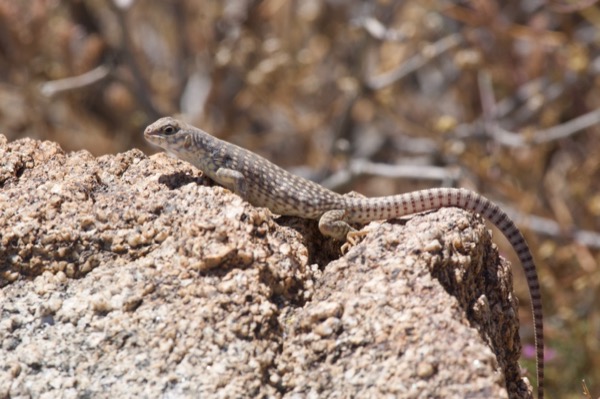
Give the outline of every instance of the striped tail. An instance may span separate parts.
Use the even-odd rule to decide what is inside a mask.
[[[539,281],[535,264],[527,243],[520,231],[504,211],[500,207],[484,197],[466,189],[446,188],[434,188],[393,196],[363,199],[357,198],[347,198],[346,220],[350,222],[364,223],[374,220],[382,220],[394,218],[425,211],[448,207],[455,207],[477,213],[481,215],[495,225],[509,241],[522,264],[525,273],[530,295],[533,315],[538,389],[538,398],[543,399],[544,365],[543,313]]]

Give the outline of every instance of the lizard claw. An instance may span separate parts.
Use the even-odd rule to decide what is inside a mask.
[[[341,250],[342,254],[346,254],[349,250],[360,242],[369,232],[369,230],[363,230],[353,230],[347,233],[346,238],[346,242],[342,245]]]

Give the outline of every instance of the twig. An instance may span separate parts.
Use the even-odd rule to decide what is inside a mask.
[[[499,101],[495,105],[494,115],[498,119],[503,118],[516,109],[518,105],[528,101],[536,95],[544,91],[547,86],[547,79],[542,77],[530,81],[520,86],[514,95],[510,96]],[[455,130],[456,138],[463,139],[470,138],[478,131],[483,129],[484,117],[486,115],[482,115],[470,123],[465,123],[457,126]],[[493,130],[486,133],[494,134]]]
[[[584,379],[581,381],[582,385],[583,393],[586,399],[593,399]]]
[[[396,69],[372,78],[365,79],[367,87],[373,90],[379,90],[394,83],[420,68],[436,57],[449,50],[460,45],[463,41],[463,37],[459,34],[455,33],[441,39],[427,48],[427,51],[417,54],[410,58]]]
[[[496,105],[496,117],[501,119],[517,108],[518,105],[527,101],[535,95],[543,91],[548,86],[548,80],[544,77],[539,77],[524,84],[519,87],[514,95],[498,101]]]
[[[569,84],[568,79],[565,79],[565,81],[555,82],[546,87],[543,93],[535,95],[528,99],[526,103],[519,109],[515,113],[510,119],[514,122],[515,125],[520,125],[531,119],[533,115],[537,114],[546,104],[560,97],[564,92],[566,88],[566,83]],[[508,128],[512,130],[512,126]]]
[[[122,39],[117,50],[119,54],[122,54],[124,62],[130,69],[131,82],[130,86],[140,104],[150,119],[158,118],[160,114],[152,102],[149,88],[141,69],[140,64],[135,56],[137,53],[134,46],[130,29],[126,18],[126,14],[129,10],[129,5],[126,1],[123,4],[108,2],[116,18],[116,20],[121,29]],[[129,80],[122,81],[129,83]]]
[[[350,162],[348,168],[340,171],[332,175],[320,184],[333,190],[335,190],[346,185],[358,177],[367,176],[374,176],[391,178],[395,179],[402,178],[442,181],[446,185],[451,185],[459,179],[461,174],[458,169],[429,166],[399,165],[393,165],[377,163],[362,159],[358,159]]]
[[[514,105],[515,101],[501,103],[495,103],[492,85],[488,75],[482,72],[478,76],[478,80],[483,112],[482,116],[472,123],[460,125],[456,129],[458,138],[464,138],[470,136],[481,127],[497,142],[503,145],[516,148],[545,143],[567,137],[594,125],[600,123],[600,108],[564,123],[550,128],[536,131],[529,139],[518,133],[512,132],[502,127],[497,119],[500,115],[505,116]],[[527,84],[517,96],[521,97],[524,93],[532,96],[515,119],[525,119],[543,106],[544,102],[534,103],[532,99],[536,88],[540,82],[536,81]],[[547,100],[551,100],[559,96],[564,90],[564,86],[560,84],[552,84],[546,88],[543,98]]]
[[[511,218],[518,224],[525,226],[530,230],[542,235],[556,238],[571,239],[585,246],[592,248],[600,248],[600,233],[594,231],[574,229],[567,229],[560,225],[555,221],[547,218],[523,213],[509,206],[502,204],[502,207]]]
[[[384,41],[388,41],[401,42],[407,40],[407,35],[403,32],[399,30],[394,30],[388,28],[378,20],[372,17],[367,17],[365,18],[356,19],[352,21],[355,25],[359,26],[365,29],[365,31],[375,38]]]
[[[565,138],[597,124],[600,123],[600,108],[595,110],[564,123],[547,129],[535,131],[530,139],[525,139],[523,135],[509,131],[497,125],[492,127],[492,135],[496,141],[506,146],[513,147],[525,147],[525,146],[545,143]]]
[[[583,115],[570,120],[560,125],[558,125],[548,129],[537,131],[534,136],[533,141],[535,143],[543,143],[564,138],[569,136],[594,125],[600,122],[600,108]]]
[[[101,65],[83,74],[77,76],[46,82],[40,85],[40,92],[47,97],[52,97],[60,93],[79,89],[93,84],[107,77],[111,70],[106,65]]]
[[[492,131],[494,126],[497,124],[496,109],[496,102],[490,75],[484,69],[477,74],[479,92],[483,114],[482,117],[484,128],[488,134]]]
[[[573,13],[584,9],[590,7],[599,0],[580,0],[575,2],[568,1],[564,1],[562,5],[558,2],[552,2],[548,4],[550,10],[554,12],[563,13]]]

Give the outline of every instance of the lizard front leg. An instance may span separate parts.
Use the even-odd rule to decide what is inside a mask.
[[[217,182],[241,197],[244,199],[247,199],[247,182],[245,177],[242,173],[238,171],[233,169],[223,168],[219,168],[216,173],[216,178]]]

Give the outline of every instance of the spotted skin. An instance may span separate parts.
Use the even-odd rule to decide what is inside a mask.
[[[371,198],[358,198],[337,194],[313,182],[292,174],[254,153],[214,137],[202,130],[167,116],[158,120],[146,128],[144,135],[146,139],[172,153],[203,171],[208,177],[239,195],[253,205],[268,208],[275,214],[295,216],[319,220],[319,228],[322,234],[341,240],[356,232],[349,224],[397,218],[406,215],[447,207],[456,207],[479,214],[495,225],[509,241],[522,263],[530,293],[534,323],[538,388],[538,398],[543,398],[544,363],[543,356],[543,319],[541,295],[537,271],[529,248],[522,234],[505,212],[487,198],[465,189],[449,188],[434,188],[399,195]]]

